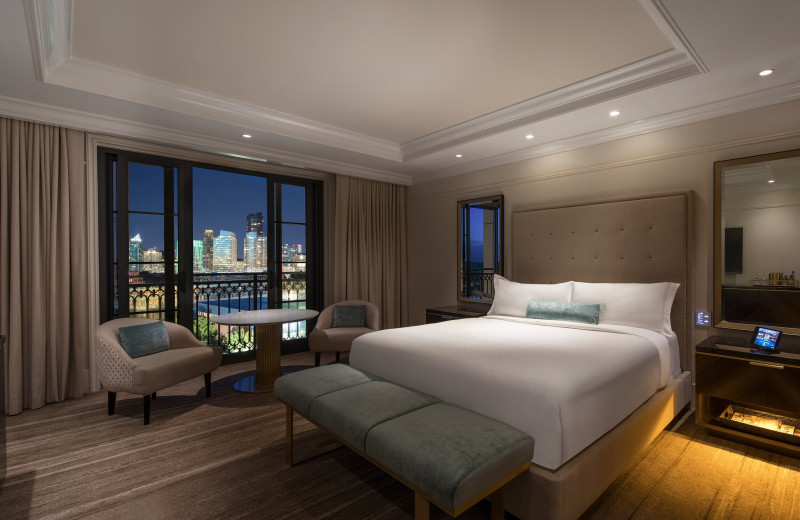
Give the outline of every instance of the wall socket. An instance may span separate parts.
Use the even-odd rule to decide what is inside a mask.
[[[705,311],[701,311],[696,313],[696,326],[710,326],[711,322],[711,314]]]

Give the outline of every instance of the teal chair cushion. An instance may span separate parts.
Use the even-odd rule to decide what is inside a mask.
[[[337,305],[334,307],[332,328],[337,328],[344,327],[349,328],[366,327],[366,305]]]
[[[131,358],[135,358],[160,352],[165,351],[170,349],[169,337],[165,326],[163,322],[159,321],[153,323],[119,328],[121,346]]]

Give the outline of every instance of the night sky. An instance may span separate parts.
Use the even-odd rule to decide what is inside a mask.
[[[249,213],[260,212],[267,218],[267,180],[263,177],[199,168],[193,168],[193,239],[202,241],[205,229],[212,229],[217,237],[221,229],[234,232],[237,238],[238,257],[243,258],[246,218]],[[160,167],[130,163],[129,168],[129,210],[163,212],[163,169]],[[153,247],[164,251],[163,216],[130,214],[129,219],[130,238],[140,233],[144,249]],[[301,186],[282,185],[282,221],[305,223],[305,188]],[[284,224],[282,231],[282,243],[301,244],[306,252],[305,226]],[[269,234],[268,225],[265,221],[264,233]]]
[[[484,210],[476,208],[470,208],[469,219],[470,217],[470,258],[473,264],[478,263],[483,264],[484,247],[483,242],[483,224]]]

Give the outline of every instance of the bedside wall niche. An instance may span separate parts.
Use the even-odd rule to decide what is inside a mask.
[[[783,152],[718,162],[714,164],[715,182],[714,314],[716,327],[745,330],[752,330],[755,325],[764,325],[779,329],[789,334],[800,335],[800,149]]]

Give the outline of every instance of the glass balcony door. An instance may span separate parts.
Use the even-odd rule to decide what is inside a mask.
[[[192,330],[197,338],[211,345],[221,345],[230,362],[252,356],[255,342],[253,327],[216,326],[212,317],[233,312],[273,308],[319,309],[321,277],[320,235],[321,183],[282,175],[199,164],[183,160],[134,154],[115,150],[100,150],[100,201],[101,297],[102,321],[120,317],[145,317],[177,322]],[[311,321],[284,325],[282,349],[285,353],[303,350],[307,347],[306,333]]]
[[[180,218],[185,211],[179,201],[179,167],[171,162],[131,154],[116,154],[107,158],[107,168],[111,173],[110,182],[101,183],[101,187],[106,193],[105,203],[112,216],[110,225],[101,225],[101,235],[107,239],[101,241],[101,252],[113,260],[101,267],[101,276],[110,281],[109,287],[113,288],[113,294],[106,292],[104,300],[111,300],[104,306],[105,318],[140,317],[176,322],[181,322],[181,299],[186,297],[179,289],[183,284],[179,274],[186,271],[183,265],[186,261],[179,253]]]

